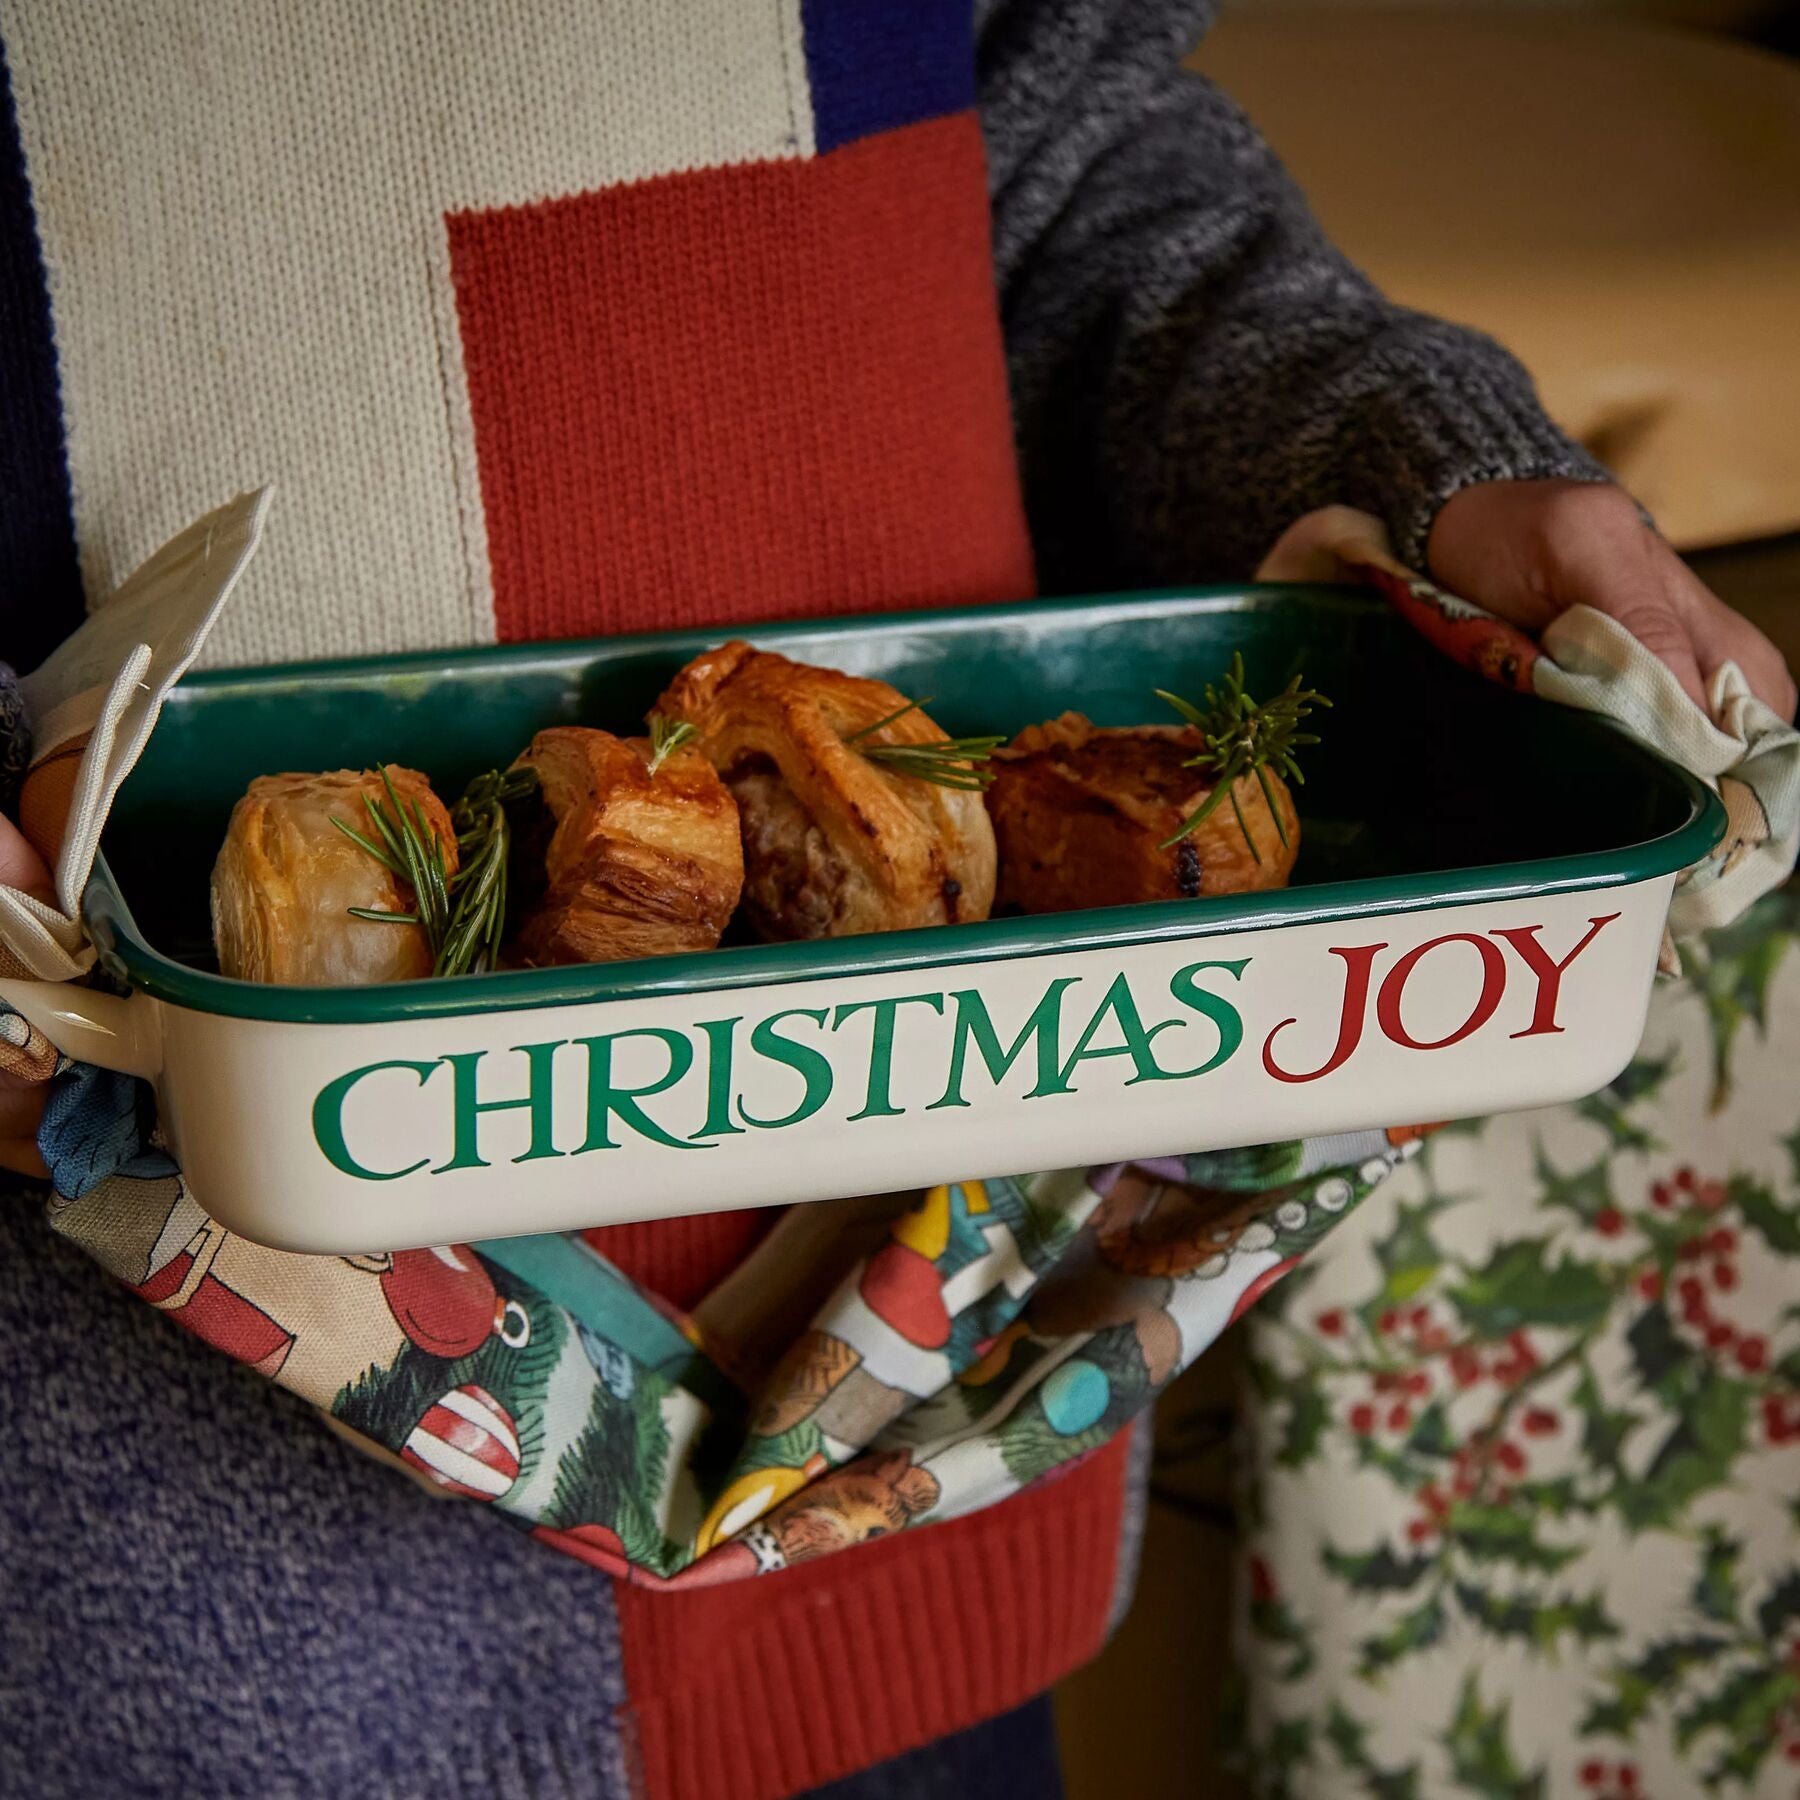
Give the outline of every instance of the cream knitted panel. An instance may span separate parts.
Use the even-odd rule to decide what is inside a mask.
[[[665,173],[814,152],[798,0],[305,0],[86,0],[10,9],[7,47],[52,296],[83,578],[92,604],[187,521],[229,495],[271,480],[278,490],[263,550],[205,658],[226,664],[492,640],[496,628],[443,219],[446,212],[529,202]]]

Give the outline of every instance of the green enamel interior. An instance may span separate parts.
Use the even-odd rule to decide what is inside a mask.
[[[576,1003],[891,971],[1411,911],[1539,893],[1602,889],[1670,873],[1704,856],[1723,829],[1723,809],[1706,787],[1626,739],[1603,721],[1503,691],[1452,666],[1377,600],[1341,590],[1266,585],[1113,596],[769,626],[737,634],[796,658],[884,678],[912,697],[931,696],[931,716],[950,733],[1011,732],[1072,707],[1112,726],[1167,719],[1157,686],[1193,697],[1241,650],[1258,696],[1301,674],[1336,703],[1316,721],[1323,741],[1304,758],[1302,850],[1294,886],[1277,894],[1184,901],[802,944],[738,946],[699,956],[344,989],[281,988],[229,981],[210,971],[207,879],[233,803],[256,774],[396,762],[421,768],[448,798],[475,772],[508,762],[538,728],[576,722],[632,733],[677,667],[730,632],[689,632],[201,673],[177,688],[113,811],[85,908],[105,966],[123,981],[182,1006],[245,1018],[343,1023]]]

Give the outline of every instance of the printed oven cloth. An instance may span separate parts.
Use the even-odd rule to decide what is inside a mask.
[[[1586,1102],[1447,1129],[1248,1324],[1246,1570],[1237,1625],[1247,1687],[1247,1760],[1256,1792],[1298,1800],[1391,1797],[1791,1800],[1800,1782],[1800,1087],[1800,885],[1789,885],[1733,924],[1682,946],[1687,979],[1659,986],[1640,1054],[1612,1087]]]
[[[977,1509],[1068,1466],[1103,1443],[1419,1145],[1419,1131],[1394,1130],[1140,1164],[957,1183],[915,1197],[806,1206],[785,1215],[743,1266],[688,1313],[635,1286],[578,1233],[349,1258],[305,1257],[257,1247],[206,1218],[157,1138],[150,1093],[131,1079],[62,1063],[14,1014],[0,1056],[12,1072],[54,1079],[40,1142],[54,1179],[53,1223],[153,1306],[322,1409],[334,1422],[440,1491],[491,1504],[522,1529],[639,1584],[696,1584],[764,1573],[872,1538]],[[137,743],[255,547],[266,499],[250,495],[189,529],[131,581],[122,597],[26,686],[34,713],[53,720],[86,694],[78,758],[69,732],[50,730],[26,779],[21,813],[56,872],[61,915],[42,907],[27,917],[63,949],[124,746]],[[1400,572],[1396,603],[1436,632],[1457,606]],[[1472,659],[1509,680],[1535,647],[1513,632],[1512,663]],[[33,939],[6,914],[7,944],[28,968]],[[1791,819],[1763,835],[1792,845]]]

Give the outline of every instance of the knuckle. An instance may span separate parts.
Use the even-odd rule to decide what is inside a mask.
[[[1613,618],[1658,657],[1674,653],[1692,651],[1689,635],[1682,622],[1668,606],[1660,602],[1647,601],[1627,603],[1613,609]]]
[[[1610,483],[1596,482],[1566,485],[1549,496],[1544,512],[1544,527],[1559,538],[1595,537],[1610,543],[1637,539],[1645,529],[1635,503],[1622,489]]]

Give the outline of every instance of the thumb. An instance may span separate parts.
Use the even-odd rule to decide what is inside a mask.
[[[1617,622],[1675,675],[1685,693],[1703,712],[1708,710],[1705,687],[1695,650],[1691,628],[1678,603],[1659,583],[1645,583],[1575,597]]]

